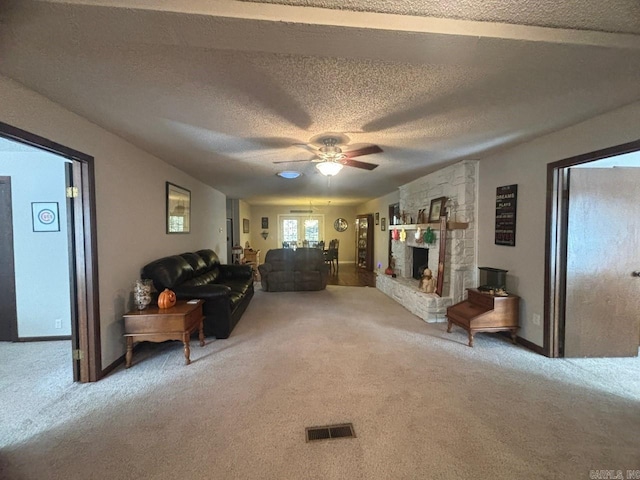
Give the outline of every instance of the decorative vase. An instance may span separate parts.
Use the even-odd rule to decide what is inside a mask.
[[[152,284],[152,280],[136,280],[136,283],[134,287],[134,300],[136,305],[139,310],[145,309],[151,302],[152,297],[151,296]]]

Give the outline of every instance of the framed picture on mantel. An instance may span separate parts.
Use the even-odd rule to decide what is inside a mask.
[[[445,205],[448,197],[439,197],[431,200],[428,219],[428,223],[435,223],[440,221],[440,216],[445,213]]]

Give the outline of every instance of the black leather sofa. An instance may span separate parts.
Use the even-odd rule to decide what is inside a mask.
[[[166,288],[172,289],[179,300],[196,299],[203,299],[204,329],[205,335],[223,339],[228,337],[249,304],[254,294],[253,273],[250,265],[231,265],[221,264],[215,251],[205,249],[195,252],[161,258],[144,266],[141,273],[142,279],[151,279],[156,289],[161,292]]]
[[[257,267],[260,273],[262,290],[271,292],[284,291],[309,291],[326,289],[329,267],[325,262],[322,250],[314,248],[299,248],[295,250],[286,248],[269,250],[265,257],[265,262]]]

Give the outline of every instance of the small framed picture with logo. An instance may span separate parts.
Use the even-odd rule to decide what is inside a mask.
[[[32,202],[32,212],[33,232],[59,232],[60,228],[58,202]]]

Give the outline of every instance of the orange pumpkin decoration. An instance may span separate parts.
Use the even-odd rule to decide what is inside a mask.
[[[165,309],[170,308],[174,306],[176,302],[176,296],[174,292],[166,288],[158,297],[158,308]]]

